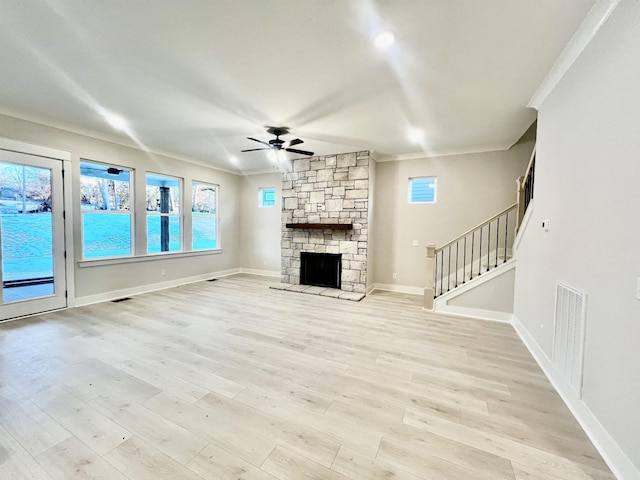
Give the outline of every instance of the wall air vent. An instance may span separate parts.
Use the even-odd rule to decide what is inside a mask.
[[[586,307],[587,295],[558,282],[556,286],[554,329],[552,357],[552,361],[563,375],[567,382],[578,396],[582,398],[583,363],[586,321]]]

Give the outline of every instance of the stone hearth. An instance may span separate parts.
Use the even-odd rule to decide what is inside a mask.
[[[366,293],[367,273],[370,179],[370,152],[361,152],[293,160],[292,171],[283,173],[282,198],[282,229],[281,252],[282,259],[281,278],[282,283],[296,285],[300,283],[300,252],[331,253],[342,255],[341,290],[345,292]],[[326,224],[328,228],[289,228],[286,224]],[[332,228],[331,224],[353,224],[351,229]]]

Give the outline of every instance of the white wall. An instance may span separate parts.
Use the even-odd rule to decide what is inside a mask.
[[[281,226],[282,204],[282,174],[278,172],[264,174],[243,176],[240,183],[240,216],[241,224],[240,231],[241,267],[250,271],[268,272],[279,277],[281,264]],[[276,189],[276,202],[275,207],[263,208],[258,207],[258,192],[261,187],[272,187]]]
[[[635,296],[640,269],[640,122],[640,2],[627,0],[621,3],[539,110],[536,175],[532,217],[516,253],[517,263],[514,313],[523,333],[544,363],[549,361],[552,345],[555,282],[560,281],[588,294],[583,395],[582,401],[569,393],[566,398],[620,478],[640,478],[640,328],[640,302]],[[540,227],[543,219],[550,219],[550,232],[544,232]],[[559,380],[560,391],[565,385]]]
[[[503,151],[377,163],[376,170],[375,198],[373,235],[375,239],[375,282],[393,287],[424,287],[426,279],[426,243],[442,245],[516,202],[516,178],[524,174],[534,143],[529,141],[517,145],[507,151]],[[433,204],[408,204],[408,178],[420,176],[437,176],[437,202]],[[411,246],[414,239],[419,241],[419,247]],[[394,272],[398,278],[393,279]]]
[[[110,297],[110,292],[121,290],[142,290],[155,284],[179,283],[180,280],[239,267],[239,227],[238,214],[239,176],[165,156],[151,154],[138,149],[6,116],[0,114],[0,136],[29,143],[46,146],[70,152],[72,161],[72,205],[66,205],[67,227],[73,229],[73,250],[67,248],[67,254],[73,257],[74,271],[67,273],[75,279],[75,291],[68,292],[72,303],[81,303]],[[219,197],[219,210],[222,253],[193,256],[175,256],[169,255],[151,256],[140,262],[90,266],[78,266],[82,257],[79,188],[79,164],[81,158],[128,167],[135,169],[135,192],[144,192],[145,176],[146,171],[182,177],[189,190],[192,180],[214,183],[220,186]],[[143,195],[137,195],[135,200],[136,236],[140,238],[146,235],[145,200]],[[160,276],[161,270],[165,270],[166,276]]]
[[[511,269],[506,272],[487,281],[470,290],[466,291],[446,302],[447,305],[483,310],[492,312],[513,313],[515,269]]]

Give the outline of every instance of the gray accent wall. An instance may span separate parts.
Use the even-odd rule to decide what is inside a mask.
[[[514,312],[517,321],[544,362],[551,362],[555,284],[561,282],[587,294],[583,389],[582,400],[566,389],[570,407],[581,415],[610,464],[621,479],[640,479],[640,300],[636,299],[640,269],[640,58],[637,53],[640,42],[640,2],[623,0],[539,109],[535,188],[531,220],[516,252],[517,259]],[[550,219],[550,229],[547,233],[540,227],[544,219]],[[556,379],[561,390],[566,385],[561,379]]]

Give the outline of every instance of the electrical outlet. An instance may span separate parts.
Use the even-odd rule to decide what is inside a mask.
[[[161,271],[161,276],[165,276],[166,275],[166,271],[167,270],[163,269]]]
[[[394,279],[397,279],[397,274],[394,272],[392,275],[393,280]]]

